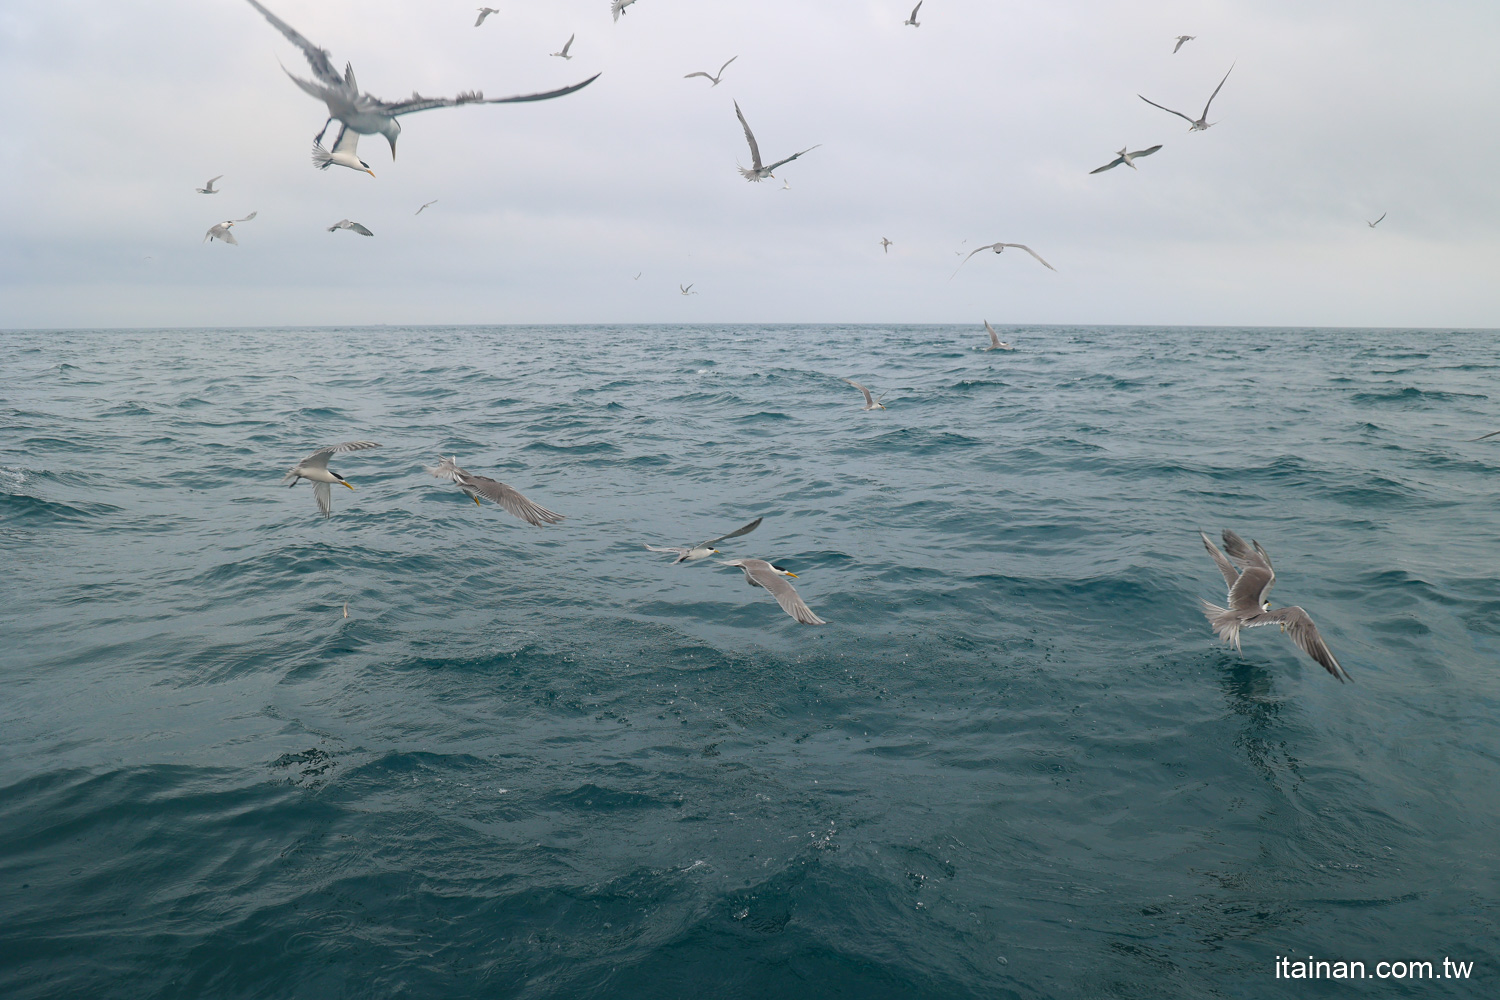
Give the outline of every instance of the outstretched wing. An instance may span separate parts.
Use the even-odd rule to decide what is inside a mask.
[[[314,485],[314,494],[318,507],[325,517],[331,515],[331,484],[317,481]]]
[[[1207,535],[1200,530],[1200,536],[1206,549],[1209,553],[1223,576],[1228,593],[1232,591],[1239,577],[1239,573],[1219,549],[1215,546]]]
[[[1173,110],[1149,100],[1142,95],[1137,96],[1147,103],[1160,109],[1178,116],[1192,124],[1196,124],[1195,120],[1180,112]]]
[[[463,475],[455,481],[465,492],[482,496],[496,503],[517,517],[535,526],[556,523],[564,519],[561,515],[535,504],[514,488],[488,477],[469,475]]]
[[[569,39],[562,48],[560,54],[565,57],[567,56],[571,46],[576,38],[576,32],[574,35],[570,35]]]
[[[255,0],[246,0],[291,42],[302,50],[310,65],[315,76],[326,85],[333,87],[342,87],[345,81],[333,66],[328,51],[318,47]]]
[[[653,552],[674,554],[679,556],[679,561],[686,556],[690,549],[681,547],[661,547],[645,544],[644,547]]]
[[[356,222],[352,222],[348,228],[363,236],[373,236],[373,232],[361,224]]]
[[[1341,682],[1351,679],[1322,638],[1311,618],[1301,607],[1293,606],[1266,612],[1243,621],[1243,627],[1255,627],[1274,624],[1281,625],[1290,639],[1303,651]]]
[[[912,11],[909,20],[915,21],[919,10],[925,0],[919,0],[919,1]]]
[[[773,171],[777,168],[798,158],[806,153],[818,148],[821,144],[819,144],[794,154],[772,164],[766,170]]]
[[[865,386],[850,379],[844,377],[843,381],[857,388],[863,395],[866,402],[867,406],[872,406],[874,402],[873,398],[870,392]]]
[[[1005,243],[1000,245],[1006,247],[1022,249],[1044,266],[1051,270],[1057,271],[1054,267],[1047,262],[1038,254],[1026,245]]]
[[[751,152],[752,166],[755,171],[759,171],[763,168],[758,145],[752,132],[736,101],[734,105],[737,117],[742,127]]]
[[[1137,158],[1150,155],[1162,148],[1162,143],[1143,150],[1135,151],[1130,154],[1133,158]]]
[[[487,100],[480,91],[464,92],[453,98],[432,98],[415,95],[405,102],[379,102],[379,110],[383,113],[394,117],[434,108],[474,104],[520,103],[547,100],[571,94],[591,84],[600,74],[596,74],[581,83],[552,91]]]
[[[784,576],[773,573],[752,571],[752,575],[757,583],[771,593],[785,612],[791,616],[799,623],[815,625],[826,624],[826,621],[813,612]]]
[[[684,76],[684,80],[695,77],[704,77],[702,78],[713,80],[713,77],[703,71],[695,71]]]
[[[1203,113],[1202,118],[1206,119],[1208,114],[1209,108],[1213,100],[1221,88],[1234,67],[1232,63],[1230,70],[1226,72],[1225,76],[1212,94],[1205,106]]]
[[[720,69],[716,75],[721,77],[726,67],[737,59],[737,55],[736,55],[722,65]]]
[[[749,533],[754,530],[761,524],[763,517],[757,517],[755,520],[729,533],[713,538],[705,540],[694,547],[707,547],[717,542],[724,540],[741,536]]]
[[[1124,157],[1118,157],[1110,163],[1090,171],[1090,174],[1095,174],[1109,170],[1125,162]]]
[[[985,328],[991,340],[992,346],[999,349],[1002,345],[996,332],[986,319],[984,323]]]
[[[251,212],[248,216],[234,221],[238,223],[241,222],[245,222],[253,220],[258,215],[258,210]]]
[[[298,465],[310,467],[326,467],[329,461],[333,455],[380,447],[377,443],[366,441],[351,441],[321,448],[304,458]]]
[[[1266,595],[1274,584],[1275,574],[1268,558],[1257,543],[1253,548],[1234,532],[1227,529],[1223,533],[1225,551],[1231,561],[1241,569],[1238,579],[1230,587],[1228,595],[1231,609],[1243,619],[1261,614]]]

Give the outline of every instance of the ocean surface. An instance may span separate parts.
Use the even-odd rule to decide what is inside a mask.
[[[986,352],[980,326],[708,326],[154,330],[0,333],[0,998],[1050,998],[1495,996],[1500,980],[1500,441],[1467,440],[1500,427],[1500,336],[1489,331],[1008,327],[1016,352]],[[1354,680],[1342,685],[1271,628],[1246,632],[1241,654],[1217,643],[1196,603],[1225,593],[1196,532],[1228,527],[1266,546],[1279,572],[1274,603],[1305,606]],[[645,551],[718,535],[762,515],[761,528],[720,548],[782,564],[826,627],[799,626],[735,569]],[[422,472],[441,452],[568,517],[537,529]],[[330,463],[354,484],[320,517],[308,483],[282,487],[282,472],[318,446],[358,438],[383,445]],[[1367,963],[1366,981],[1277,979],[1279,957]],[[1433,962],[1439,983],[1375,978],[1379,961]],[[844,376],[868,384],[889,408],[866,413]],[[1475,963],[1471,980],[1442,979],[1444,958]]]

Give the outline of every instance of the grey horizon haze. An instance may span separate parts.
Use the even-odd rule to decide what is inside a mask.
[[[387,99],[479,89],[489,98],[552,89],[604,74],[583,92],[536,104],[442,108],[405,117],[394,163],[381,136],[362,137],[360,153],[377,175],[313,168],[309,153],[326,111],[281,72],[309,75],[304,57],[244,0],[155,0],[132,5],[13,0],[0,9],[0,82],[16,96],[0,151],[0,327],[709,322],[1021,323],[1500,327],[1500,193],[1497,189],[1500,7],[1492,3],[1290,2],[1023,3],[928,0],[919,31],[903,26],[910,1],[726,3],[641,0],[612,22],[607,0],[508,3],[476,30],[470,0],[262,0],[268,8],[357,73],[361,88]],[[756,185],[735,172],[750,157],[732,107],[737,99],[767,153],[820,147]],[[1058,269],[1053,274],[1020,253],[978,255],[949,282],[960,252],[995,240],[1029,244]],[[1196,114],[1229,65],[1236,65],[1200,134],[1137,97]],[[1133,170],[1088,174],[1120,147],[1164,147]],[[237,246],[201,243],[209,225],[254,212]],[[373,240],[330,237],[327,220],[348,217],[371,226]],[[682,75],[734,57],[718,88]],[[549,56],[574,32],[571,61]],[[220,194],[194,191],[218,173]],[[1176,35],[1198,36],[1173,55]]]

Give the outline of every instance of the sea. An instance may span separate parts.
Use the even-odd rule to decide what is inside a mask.
[[[1500,977],[1500,436],[1500,343],[1495,330],[999,326],[1015,351],[992,351],[981,325],[670,325],[0,331],[0,998],[48,998],[1116,998],[1491,997]],[[1304,606],[1353,680],[1341,684],[1271,627],[1246,631],[1241,652],[1217,641],[1199,606],[1225,588],[1198,535],[1228,528],[1265,546],[1278,572],[1273,604]],[[567,517],[536,528],[423,472],[443,454]],[[282,473],[320,445],[377,441],[330,462],[350,483],[323,518],[306,482],[284,487]],[[723,558],[772,559],[827,625],[800,626]],[[644,547],[711,539],[756,518],[764,522],[711,559],[678,565]],[[868,411],[847,377],[869,386],[887,408]]]

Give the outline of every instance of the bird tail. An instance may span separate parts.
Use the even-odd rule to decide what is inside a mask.
[[[297,481],[299,477],[295,469],[287,471],[281,482],[284,484],[292,483],[293,484]]]
[[[326,170],[332,164],[333,160],[332,154],[327,151],[319,142],[315,141],[313,146],[312,157],[313,163],[321,170]]]
[[[1241,619],[1232,611],[1200,599],[1202,610],[1220,639],[1239,650],[1240,646],[1239,634],[1241,627]]]

